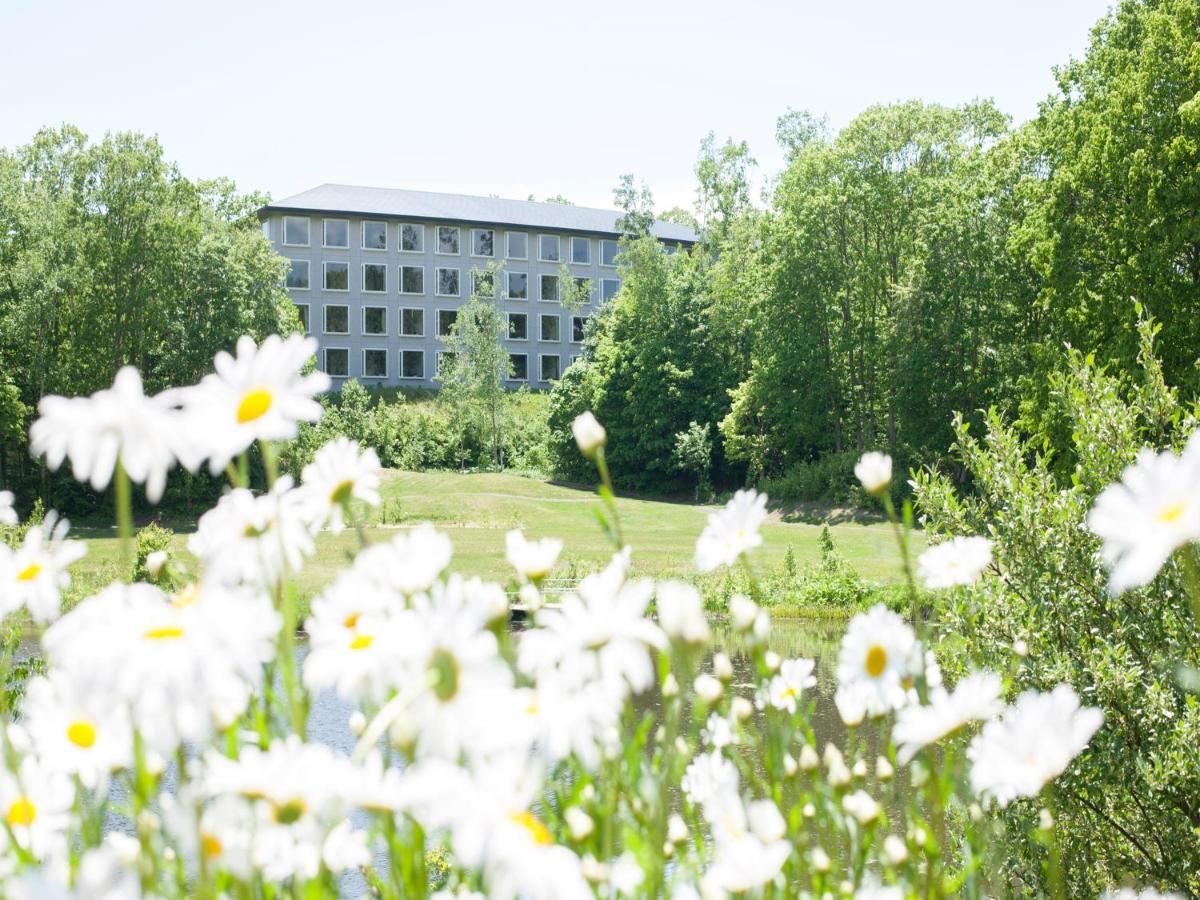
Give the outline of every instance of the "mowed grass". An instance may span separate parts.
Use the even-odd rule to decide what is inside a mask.
[[[464,574],[504,580],[511,574],[505,560],[505,533],[519,527],[530,537],[555,536],[566,544],[557,574],[568,577],[594,572],[606,562],[612,552],[594,516],[600,501],[592,491],[505,473],[383,472],[383,507],[374,518],[387,518],[387,525],[377,521],[366,529],[371,541],[387,540],[400,530],[428,520],[451,536],[454,546],[453,569]],[[656,576],[694,574],[693,555],[695,541],[714,507],[620,496],[616,501],[626,542],[632,546],[635,573]],[[837,550],[866,581],[888,583],[900,580],[899,557],[891,527],[882,522],[840,522],[828,526]],[[820,524],[788,522],[776,511],[763,529],[764,544],[750,555],[759,572],[781,571],[789,546],[800,567],[820,560]],[[309,597],[329,581],[357,549],[359,537],[350,529],[339,536],[325,533],[317,537],[317,555],[308,561],[299,579],[301,594]],[[120,547],[111,531],[87,528],[74,536],[88,538],[89,554],[77,567],[90,581],[106,581],[116,570]],[[181,532],[175,536],[174,550],[190,561],[185,544],[194,523],[166,522]]]

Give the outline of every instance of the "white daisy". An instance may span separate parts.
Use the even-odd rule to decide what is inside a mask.
[[[696,566],[703,572],[711,571],[723,565],[731,565],[745,552],[761,545],[762,540],[759,529],[767,517],[766,507],[767,497],[752,490],[739,490],[723,509],[709,514],[707,524],[697,541],[695,556]]]
[[[591,458],[599,448],[603,447],[606,441],[606,433],[591,411],[586,411],[575,418],[572,423],[572,432],[578,447],[583,455]]]
[[[706,877],[726,891],[737,893],[748,891],[772,881],[780,871],[791,851],[791,844],[786,839],[786,824],[774,803],[768,800],[752,802],[748,812],[736,796],[726,796],[720,803],[706,805],[705,814],[711,823],[714,840],[714,859]]]
[[[13,492],[5,490],[0,491],[0,525],[13,526],[17,525],[19,520],[14,507],[15,498]]]
[[[184,400],[189,429],[194,440],[203,447],[213,473],[218,473],[235,457],[257,441],[291,440],[297,435],[299,422],[316,422],[322,414],[321,405],[312,397],[329,389],[328,375],[318,371],[303,375],[301,370],[317,350],[317,340],[294,334],[285,339],[272,334],[258,347],[248,335],[238,339],[235,357],[222,350],[214,359],[215,372],[187,391]]]
[[[244,880],[252,877],[254,868],[251,853],[252,840],[256,822],[253,808],[245,798],[232,794],[224,794],[208,801],[194,797],[194,785],[189,783],[180,795],[164,792],[160,797],[164,822],[185,857],[196,867],[202,863],[210,872],[218,868]]]
[[[897,758],[900,764],[907,764],[919,750],[942,739],[970,722],[990,719],[1000,711],[1001,679],[995,673],[984,672],[970,675],[961,680],[951,693],[939,689],[930,692],[930,701],[928,706],[909,705],[899,711],[892,737],[898,748]]]
[[[1103,722],[1103,714],[1099,709],[1080,706],[1079,697],[1071,687],[1061,683],[1050,693],[1024,692],[998,719],[988,722],[970,744],[967,755],[972,762],[971,783],[975,792],[992,796],[1002,807],[1016,797],[1033,797],[1050,781],[1059,775],[1084,748]]]
[[[65,882],[69,872],[65,865],[52,863],[22,875],[18,880],[7,885],[7,896],[14,900],[143,900],[137,865],[140,848],[136,839],[119,832],[107,832],[100,846],[83,852],[79,860],[73,888]]]
[[[451,561],[452,549],[450,539],[429,523],[422,523],[409,531],[399,533],[387,544],[374,544],[358,554],[354,565],[377,584],[406,595],[428,590]]]
[[[67,833],[70,826],[74,791],[67,775],[49,768],[44,762],[33,756],[26,756],[19,764],[16,773],[0,769],[0,811],[8,828],[0,830],[0,844],[14,838],[18,845],[38,860],[63,860],[67,847]]]
[[[772,678],[768,687],[769,704],[776,709],[785,710],[790,714],[795,714],[798,701],[805,689],[816,685],[816,679],[813,673],[815,666],[814,661],[809,659],[789,659],[782,662],[779,673]]]
[[[506,559],[520,577],[536,584],[541,582],[552,570],[563,548],[563,541],[552,538],[545,538],[538,540],[527,540],[520,529],[513,529],[506,534]]]
[[[658,583],[655,594],[659,625],[672,640],[685,644],[706,644],[712,637],[700,594],[693,586],[679,580],[667,580]]]
[[[594,771],[599,764],[602,750],[608,745],[608,739],[619,728],[619,719],[625,696],[624,692],[601,680],[573,686],[552,677],[546,677],[536,687],[509,691],[511,709],[502,711],[497,717],[499,733],[495,736],[508,735],[498,746],[513,752],[523,745],[532,747],[551,764],[574,754],[586,769]]]
[[[854,474],[868,494],[879,495],[886,491],[891,483],[893,475],[893,462],[889,455],[875,451],[871,451],[864,454],[856,464],[854,468]]]
[[[710,714],[706,723],[701,732],[701,738],[706,745],[718,751],[728,746],[739,743],[738,736],[736,730],[736,724],[729,719],[714,712]]]
[[[1100,494],[1087,518],[1087,527],[1103,541],[1101,555],[1110,572],[1110,588],[1115,594],[1148,584],[1174,551],[1185,544],[1200,540],[1200,436],[1199,432],[1191,437],[1181,457],[1169,451],[1156,454],[1148,449],[1141,450],[1134,463],[1125,469],[1120,482],[1109,486]]]
[[[380,506],[379,483],[380,462],[373,447],[361,452],[358,442],[340,436],[326,444],[315,455],[313,461],[304,467],[298,492],[300,502],[311,528],[318,530],[328,524],[329,529],[336,534],[344,530],[351,501],[357,500],[373,507]]]
[[[717,750],[707,753],[697,755],[688,765],[681,782],[681,787],[690,801],[697,806],[706,807],[728,796],[737,796],[739,779],[736,767]]]
[[[0,615],[5,615],[23,606],[27,608],[35,620],[44,623],[57,617],[60,610],[60,592],[70,585],[69,566],[86,554],[86,543],[65,539],[70,526],[66,519],[57,519],[53,512],[40,527],[31,527],[27,532],[22,543],[13,550],[0,542]]]
[[[973,584],[992,562],[992,541],[981,537],[955,537],[927,549],[918,559],[918,574],[928,589],[936,589]]]
[[[905,680],[911,670],[911,663],[918,650],[913,632],[900,616],[879,604],[866,613],[859,614],[852,620],[843,639],[839,655],[838,670],[839,685],[853,691],[869,715],[879,715],[901,707],[907,702]]]

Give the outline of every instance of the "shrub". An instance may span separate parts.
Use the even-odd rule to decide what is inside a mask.
[[[175,535],[172,530],[156,523],[150,523],[137,532],[135,546],[135,557],[131,579],[137,581],[158,581],[148,570],[146,563],[148,558],[152,553],[160,551],[168,551]]]
[[[831,453],[809,462],[798,463],[779,475],[761,478],[757,487],[778,502],[818,501],[823,502],[858,502],[862,495],[853,470],[859,454],[853,452]]]

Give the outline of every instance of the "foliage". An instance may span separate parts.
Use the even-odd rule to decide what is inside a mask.
[[[765,477],[759,480],[758,487],[777,501],[816,501],[826,503],[856,502],[862,493],[854,474],[854,466],[859,454],[847,451],[842,453],[830,453],[808,462],[799,462],[776,477]]]
[[[169,550],[175,535],[172,530],[157,523],[151,522],[137,532],[135,543],[134,562],[131,579],[137,581],[156,581],[147,568],[147,560],[151,553]]]
[[[701,493],[708,494],[711,490],[709,475],[712,464],[712,444],[709,426],[692,421],[687,428],[676,435],[674,454],[677,466],[682,470],[696,475],[696,495],[698,500]]]

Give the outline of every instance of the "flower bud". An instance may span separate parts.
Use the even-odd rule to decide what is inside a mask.
[[[583,455],[589,458],[593,457],[597,451],[606,444],[606,431],[596,419],[592,411],[586,411],[574,419],[572,423],[572,432],[578,447]]]
[[[811,819],[815,817],[816,813],[816,807],[810,802],[805,804],[802,810],[802,813],[805,818]]]
[[[157,579],[162,572],[168,561],[168,555],[166,551],[160,550],[149,553],[146,558],[145,563],[145,568],[152,578]]]
[[[827,873],[831,867],[831,860],[827,853],[820,847],[814,847],[810,853],[811,864],[814,870],[820,873]]]
[[[894,775],[894,768],[888,759],[883,756],[879,756],[876,763],[876,777],[881,781],[889,781]]]
[[[520,588],[518,594],[518,598],[527,611],[531,613],[540,610],[544,604],[543,597],[540,591],[533,584],[525,583]]]
[[[349,717],[348,723],[350,730],[355,737],[361,737],[367,726],[367,719],[363,712],[359,710],[354,710]]]
[[[891,834],[884,840],[883,847],[886,857],[893,866],[898,866],[904,863],[908,857],[908,851],[905,842],[897,835]]]
[[[684,841],[688,838],[689,832],[686,824],[682,818],[678,813],[673,813],[668,820],[667,835],[668,842],[672,844],[677,844]]]
[[[842,804],[845,811],[852,816],[862,825],[868,825],[877,820],[880,814],[880,805],[864,791],[860,789],[842,799]]]
[[[577,806],[567,807],[564,813],[565,820],[572,839],[578,842],[586,839],[592,832],[594,828],[594,823],[591,817]]]
[[[580,799],[582,802],[590,804],[595,799],[595,789],[593,784],[589,783],[580,791]]]
[[[798,765],[796,759],[789,754],[786,754],[783,759],[784,771],[787,776],[790,777],[794,776],[798,770]]]
[[[826,767],[828,781],[834,788],[843,787],[849,784],[851,780],[851,774],[845,764],[844,758],[840,751],[831,743],[827,743],[824,754],[824,763]]]
[[[678,696],[679,692],[679,687],[678,682],[673,673],[668,673],[663,682],[662,689],[662,694],[664,698],[672,698]]]
[[[854,473],[866,491],[873,496],[879,496],[886,492],[891,483],[893,475],[893,464],[890,456],[876,451],[871,451],[863,455],[854,467]]]
[[[780,655],[772,651],[768,651],[764,656],[764,663],[769,673],[773,674],[778,672],[782,661]]]
[[[1012,649],[1015,655],[1022,658],[1026,657],[1030,651],[1026,641],[1018,638],[1012,643]]]
[[[814,748],[808,744],[804,744],[801,749],[799,757],[799,766],[803,771],[810,772],[818,768],[820,760]]]
[[[740,594],[736,594],[731,598],[729,606],[732,625],[736,631],[748,631],[754,626],[756,617],[758,613],[758,607],[750,598]]]
[[[983,818],[983,811],[981,806],[977,803],[973,803],[969,806],[968,811],[972,821],[977,822],[981,821]]]
[[[852,774],[857,778],[865,778],[868,772],[866,763],[862,760],[858,760],[852,768]]]
[[[731,705],[731,711],[734,718],[739,721],[746,721],[753,715],[753,704],[746,698],[738,696],[733,698]]]
[[[723,652],[717,652],[713,658],[713,672],[716,677],[724,682],[728,682],[733,678],[734,674],[732,663],[728,655]]]
[[[712,676],[706,673],[701,673],[695,680],[694,685],[694,689],[697,695],[706,703],[711,705],[720,697],[722,690],[722,683]]]

